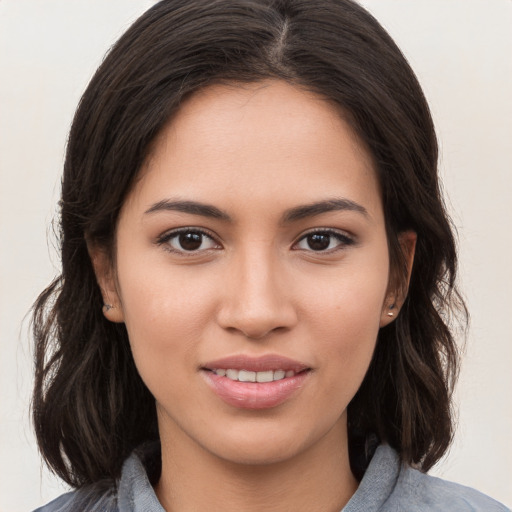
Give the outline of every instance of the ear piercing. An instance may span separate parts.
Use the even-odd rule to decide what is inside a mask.
[[[395,304],[391,304],[389,307],[389,310],[391,311],[388,311],[387,316],[392,317],[394,316],[394,312],[392,311],[391,310],[395,308]]]
[[[112,309],[115,309],[115,306],[111,304],[106,304],[106,302],[103,306],[103,310],[106,314],[107,313]]]

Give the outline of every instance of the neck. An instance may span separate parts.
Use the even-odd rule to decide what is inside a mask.
[[[180,430],[172,435],[162,435],[162,472],[160,480],[155,489],[160,502],[167,512],[201,510],[229,512],[243,510],[247,512],[266,510],[304,512],[337,512],[343,508],[357,488],[357,482],[351,472],[349,464],[346,423],[339,423],[318,442],[289,460],[259,465],[239,464],[224,460],[198,446]]]

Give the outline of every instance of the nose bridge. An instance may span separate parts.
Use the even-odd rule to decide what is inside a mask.
[[[264,337],[269,332],[279,329],[291,327],[295,321],[295,312],[286,292],[286,284],[280,259],[273,249],[270,243],[260,243],[249,244],[234,255],[229,274],[225,298],[219,317],[220,322],[224,328],[240,331],[247,337],[257,339]]]

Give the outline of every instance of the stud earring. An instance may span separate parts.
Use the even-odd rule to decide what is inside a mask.
[[[392,317],[394,316],[394,312],[392,311],[388,311],[387,316]],[[395,304],[391,304],[389,307],[389,310],[391,310],[395,308]]]
[[[103,307],[103,311],[106,313],[108,313],[110,310],[115,308],[115,306],[111,304],[104,304]]]

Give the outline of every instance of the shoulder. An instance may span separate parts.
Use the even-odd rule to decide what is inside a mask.
[[[69,505],[73,498],[74,492],[69,492],[59,497],[47,504],[33,511],[34,512],[60,512],[69,509]]]
[[[372,458],[358,489],[342,512],[447,512],[511,512],[508,508],[489,497],[471,488],[437,478],[421,472],[401,462],[398,453],[388,445],[380,445],[376,450]]]
[[[80,510],[90,512],[118,512],[117,501],[115,486],[111,485],[105,485],[102,481],[100,483],[85,487],[62,495],[46,505],[35,510],[34,512],[70,512]]]
[[[33,512],[122,512],[139,510],[159,512],[165,512],[158,501],[152,486],[152,482],[156,483],[159,477],[160,469],[160,444],[150,442],[142,445],[134,451],[124,462],[119,480],[115,482],[111,480],[103,480],[68,493],[63,495]]]
[[[434,477],[407,466],[402,466],[394,493],[405,509],[409,509],[413,502],[416,506],[415,511],[421,512],[426,511],[433,512],[449,510],[455,512],[511,512],[508,508],[491,498],[475,489]]]

